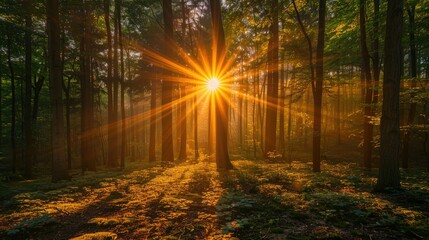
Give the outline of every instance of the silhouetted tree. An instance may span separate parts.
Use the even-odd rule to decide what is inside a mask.
[[[60,54],[60,43],[59,6],[59,0],[47,0],[47,10],[48,44],[49,76],[51,85],[52,121],[52,180],[57,181],[67,179],[69,178],[67,171],[67,165],[64,149],[65,144],[64,137],[64,130],[62,90],[62,76]]]
[[[380,142],[380,162],[379,173],[375,190],[383,190],[388,187],[396,188],[400,187],[399,157],[400,141],[399,114],[399,99],[401,71],[401,37],[403,21],[403,0],[389,0],[388,4],[386,24],[385,47],[384,48],[385,60],[383,86],[383,101],[380,131],[381,135]]]
[[[228,145],[227,141],[228,137],[228,111],[229,107],[228,102],[225,98],[224,94],[217,94],[215,106],[216,135],[216,164],[218,169],[232,169],[233,167],[230,161],[228,151]],[[211,19],[213,31],[212,36],[212,54],[215,54],[215,57],[211,58],[216,61],[211,64],[220,64],[225,57],[226,51],[225,42],[225,38],[221,14],[221,9],[220,0],[210,0]],[[215,69],[220,69],[223,67],[217,65]]]

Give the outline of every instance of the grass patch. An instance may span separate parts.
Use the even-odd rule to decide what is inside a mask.
[[[72,238],[69,240],[116,240],[117,238],[117,234],[110,232],[98,232],[94,233],[91,233],[82,235],[78,237]]]

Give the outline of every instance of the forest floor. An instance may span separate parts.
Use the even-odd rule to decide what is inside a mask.
[[[237,160],[233,162],[235,169],[227,172],[217,172],[213,163],[184,163],[168,166],[133,163],[122,171],[101,170],[76,176],[70,181],[51,183],[49,177],[28,181],[0,183],[0,239],[202,239],[429,239],[429,174],[421,169],[402,173],[402,190],[385,193],[373,193],[372,188],[376,180],[376,172],[364,173],[356,164],[322,164],[322,173],[312,174],[310,163],[294,162],[290,164],[257,161]]]

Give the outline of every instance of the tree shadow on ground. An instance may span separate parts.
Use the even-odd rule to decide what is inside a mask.
[[[129,192],[129,181],[135,184],[144,185],[159,174],[166,170],[155,166],[143,169],[118,172],[92,173],[93,177],[82,179],[78,178],[74,181],[55,183],[47,183],[53,186],[38,188],[41,183],[35,184],[33,188],[29,185],[22,188],[10,199],[2,202],[3,207],[4,205],[11,207],[2,211],[3,218],[8,220],[9,227],[4,227],[0,233],[0,239],[66,239],[88,231],[91,232],[102,229],[110,228],[129,220],[121,218],[103,223],[103,218],[113,215],[122,209],[127,204],[124,198]],[[92,218],[99,218],[99,223],[96,221],[89,223]],[[18,213],[22,214],[14,217]]]
[[[218,203],[218,214],[224,234],[229,233],[241,239],[281,239],[300,238],[335,239],[374,238],[383,239],[418,239],[429,234],[423,228],[429,225],[421,221],[427,218],[428,210],[415,192],[408,192],[405,199],[421,202],[416,206],[421,209],[423,214],[416,218],[406,216],[397,209],[408,207],[407,200],[402,199],[398,196],[392,199],[400,205],[395,205],[394,209],[381,208],[388,198],[371,194],[371,179],[362,175],[350,175],[350,170],[341,169],[327,173],[314,174],[307,170],[281,169],[282,174],[278,174],[273,170],[267,170],[266,166],[252,164],[239,167],[235,170],[225,173],[221,173],[220,178],[225,191]],[[271,165],[274,169],[279,165]],[[419,223],[411,222],[418,219]],[[276,174],[266,173],[270,171]]]

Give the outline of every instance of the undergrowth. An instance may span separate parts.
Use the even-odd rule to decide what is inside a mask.
[[[376,180],[376,172],[363,172],[356,164],[322,164],[323,173],[312,173],[310,164],[305,162],[279,163],[240,160],[233,162],[236,169],[226,172],[217,172],[213,163],[201,162],[196,164],[184,163],[172,166],[134,164],[121,171],[100,171],[77,176],[71,181],[52,183],[48,177],[36,180],[0,184],[0,239],[106,239],[207,239],[355,239],[429,239],[429,176],[427,172],[418,170],[402,172],[402,189],[385,193],[373,193],[372,188]]]

